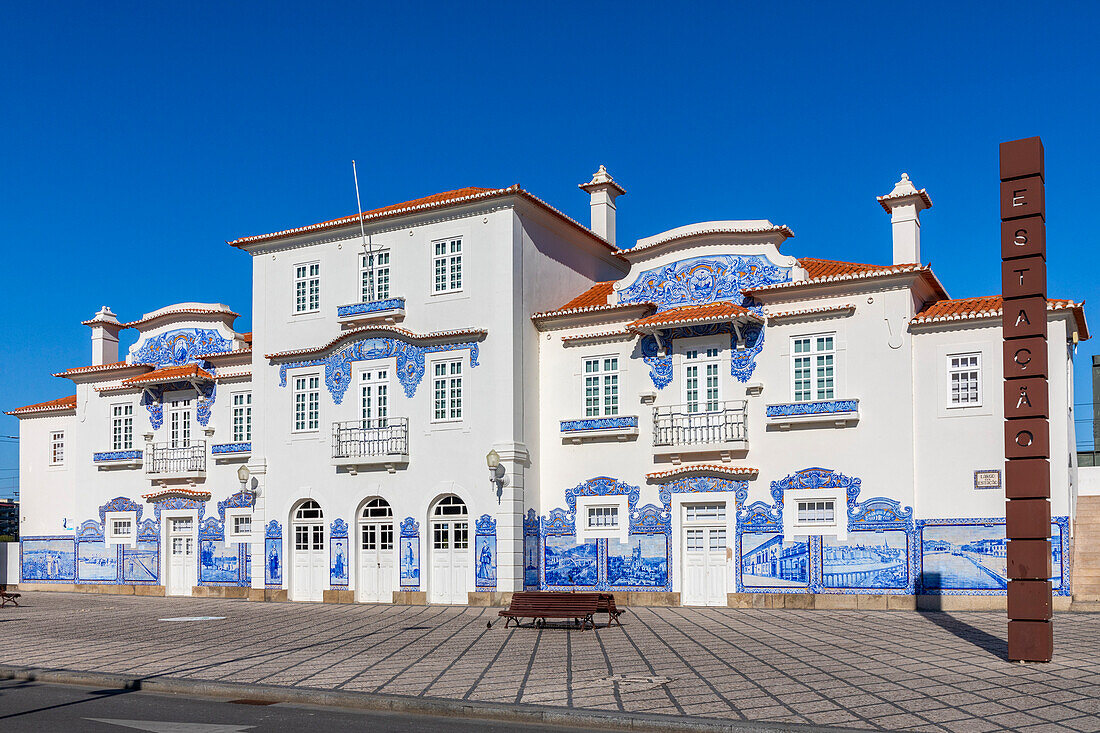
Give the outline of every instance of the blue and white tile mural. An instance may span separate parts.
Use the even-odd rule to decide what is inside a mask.
[[[544,564],[545,570],[545,581],[547,586],[596,586],[598,579],[598,550],[596,540],[590,540],[578,545],[576,535],[563,536],[548,536],[545,540]]]
[[[656,535],[632,535],[626,543],[616,539],[607,539],[607,577],[609,586],[629,586],[663,588],[668,582],[668,545],[667,536],[663,534]]]
[[[926,520],[919,523],[921,570],[921,587],[926,592],[961,592],[965,593],[1002,592],[1007,588],[1007,545],[1004,520],[958,519]],[[1063,557],[1068,545],[1068,517],[1054,518],[1051,525],[1052,565],[1052,587],[1059,595],[1066,595],[1070,591],[1064,577]]]
[[[76,550],[74,538],[62,538],[22,539],[21,544],[21,576],[23,581],[74,582],[76,577]]]
[[[539,531],[540,521],[534,509],[529,509],[523,523],[524,533],[524,583],[525,589],[534,590],[538,589],[539,579]]]
[[[282,528],[279,522],[272,520],[268,524],[265,530],[265,586],[269,588],[281,588],[283,576],[282,549]]]
[[[420,584],[419,543],[419,537],[402,537],[400,541],[401,564],[400,569],[400,583],[402,587],[416,589]]]
[[[809,543],[806,539],[786,543],[782,534],[774,533],[746,533],[741,536],[741,582],[745,588],[759,587],[768,588],[795,587],[806,587],[809,582],[810,559],[809,552]]]
[[[488,589],[496,587],[497,579],[497,546],[495,533],[494,535],[476,535],[475,540],[475,585],[479,588]]]
[[[107,582],[113,583],[118,581],[118,546],[107,547],[101,542],[79,542],[77,550],[77,579],[82,582],[103,583]]]
[[[131,583],[154,584],[158,581],[159,573],[159,542],[138,542],[134,548],[123,547],[123,568],[122,579],[123,583]]]
[[[241,562],[239,546],[235,544],[227,544],[219,540],[201,540],[199,544],[199,583],[228,584],[236,585],[240,583],[243,568]]]
[[[348,525],[344,520],[337,518],[331,523],[330,532],[330,586],[348,587],[349,583],[349,552]]]
[[[845,542],[832,537],[822,537],[822,585],[827,588],[895,589],[909,587],[909,573],[908,533],[903,530],[886,531],[852,531]]]

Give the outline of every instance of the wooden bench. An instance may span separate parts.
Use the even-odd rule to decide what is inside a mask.
[[[515,592],[508,607],[499,611],[498,615],[506,618],[505,629],[512,620],[519,626],[519,618],[533,618],[532,625],[545,625],[546,619],[573,619],[575,624],[579,623],[583,632],[590,623],[595,628],[594,614],[599,611],[601,594],[597,593],[541,592]]]
[[[20,593],[9,592],[5,591],[0,591],[0,607],[7,606],[9,603],[15,606],[19,606],[17,599],[21,597]]]
[[[597,613],[608,613],[608,627],[613,622],[621,627],[622,625],[619,619],[622,611],[616,607],[614,595],[610,593],[599,593],[599,599],[597,609]]]

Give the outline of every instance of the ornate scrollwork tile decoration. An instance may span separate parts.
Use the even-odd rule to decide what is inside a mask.
[[[496,520],[487,514],[484,514],[475,521],[475,534],[486,535],[491,535],[496,533]]]
[[[94,520],[87,520],[77,527],[76,534],[77,541],[87,541],[104,540],[104,535],[103,524],[99,523]]]
[[[199,540],[218,541],[224,541],[224,523],[216,517],[210,516],[203,520],[200,525],[199,534]]]
[[[617,417],[587,418],[560,421],[560,432],[566,433],[573,432],[582,432],[600,430],[607,430],[623,428],[638,428],[638,416],[615,416]]]
[[[143,511],[142,505],[124,496],[118,496],[98,508],[99,510],[100,523],[105,525],[105,516],[107,512],[127,512],[132,511],[136,513],[135,518],[135,524],[141,520]]]
[[[157,386],[144,388],[140,403],[142,406],[146,407],[151,427],[154,431],[158,429],[163,425],[163,389]]]
[[[640,346],[643,362],[649,367],[651,380],[657,389],[661,389],[670,384],[673,378],[673,364],[671,355],[660,356],[656,339],[651,335],[646,335],[640,341]]]
[[[265,539],[282,539],[282,525],[276,520],[271,520],[267,525],[265,529]]]
[[[767,405],[766,410],[766,417],[781,417],[858,412],[858,400],[852,400],[833,400],[809,402],[779,404]]]
[[[418,346],[393,339],[377,337],[364,339],[350,343],[324,358],[280,364],[280,387],[285,387],[287,370],[306,366],[324,366],[325,384],[335,403],[340,404],[351,382],[351,366],[353,362],[387,358],[395,358],[395,371],[407,397],[412,398],[425,373],[425,354],[465,349],[470,349],[471,367],[478,367],[478,342]]]
[[[331,524],[330,529],[330,537],[333,539],[346,539],[348,536],[348,524],[342,518],[335,518]]]
[[[632,284],[619,290],[619,304],[647,302],[656,304],[658,312],[682,305],[711,303],[717,301],[729,301],[739,305],[744,302],[743,290],[791,280],[791,268],[777,266],[762,255],[714,255],[683,260],[658,268],[642,271]]]
[[[685,493],[728,492],[734,493],[735,501],[735,511],[742,507],[747,498],[748,488],[748,481],[733,480],[710,476],[702,476],[698,477],[682,478],[662,485],[658,492],[659,499],[666,511],[671,511],[671,494]]]
[[[647,504],[631,514],[629,529],[629,534],[659,534],[671,531],[671,515],[668,509],[651,504]]]
[[[803,469],[780,480],[771,482],[771,492],[777,513],[781,516],[784,502],[784,494],[785,490],[798,489],[843,488],[846,493],[848,507],[854,506],[861,488],[861,479],[846,476],[830,469],[816,467]]]
[[[201,524],[205,514],[205,502],[195,499],[191,499],[177,496],[168,498],[160,499],[154,502],[154,511],[158,525],[160,523],[161,513],[166,510],[196,510],[198,520]]]
[[[639,487],[630,485],[612,478],[604,476],[590,479],[566,490],[565,499],[569,513],[575,515],[576,511],[576,501],[578,496],[595,496],[626,495],[628,499],[628,513],[632,511],[638,500],[640,491]]]
[[[232,350],[232,341],[225,339],[214,329],[189,328],[170,330],[144,340],[131,354],[130,363],[148,365],[156,367],[169,366],[179,366],[194,363],[205,363],[201,357],[213,354],[223,353]]]
[[[742,336],[745,342],[744,348],[738,349],[736,335],[731,341],[731,375],[743,383],[748,382],[754,372],[756,364],[756,359],[762,351],[764,344],[764,326],[754,324],[748,324],[742,327]]]
[[[419,537],[419,523],[411,517],[407,517],[400,523],[400,537]]]
[[[231,495],[226,499],[217,503],[217,509],[219,518],[224,522],[226,509],[241,508],[246,508],[250,509],[254,506],[255,496],[251,491],[245,489],[237,492]]]

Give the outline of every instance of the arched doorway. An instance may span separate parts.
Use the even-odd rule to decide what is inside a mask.
[[[394,567],[394,524],[392,507],[382,498],[374,498],[367,501],[360,510],[358,523],[359,537],[359,570],[357,582],[357,600],[361,602],[392,602]]]
[[[466,604],[468,600],[467,591],[470,572],[469,517],[465,503],[456,495],[446,495],[435,503],[430,513],[431,535],[431,557],[430,602],[445,604]]]
[[[319,504],[313,500],[306,500],[298,505],[292,513],[291,525],[292,529],[293,552],[291,578],[291,600],[300,601],[323,601],[323,590],[328,586],[329,565],[325,545],[325,532],[323,512]]]

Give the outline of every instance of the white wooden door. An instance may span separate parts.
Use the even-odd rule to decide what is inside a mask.
[[[392,602],[394,563],[394,526],[392,522],[362,522],[360,526],[360,535],[358,587],[358,600],[362,602]]]
[[[432,559],[430,589],[432,603],[449,604],[464,604],[468,602],[467,589],[470,572],[469,529],[468,521],[464,519],[455,519],[446,521],[432,521]]]
[[[725,503],[684,505],[682,555],[683,563],[682,601],[684,605],[717,606],[726,606],[728,565],[727,558],[727,530],[725,522]]]
[[[166,542],[168,557],[168,575],[166,591],[169,595],[191,596],[193,587],[197,582],[197,567],[194,526],[194,520],[190,518],[168,518],[167,523]]]
[[[323,590],[327,587],[328,565],[328,558],[325,550],[324,527],[323,523],[295,523],[293,527],[294,535],[292,578],[292,600],[301,601],[323,601]]]

